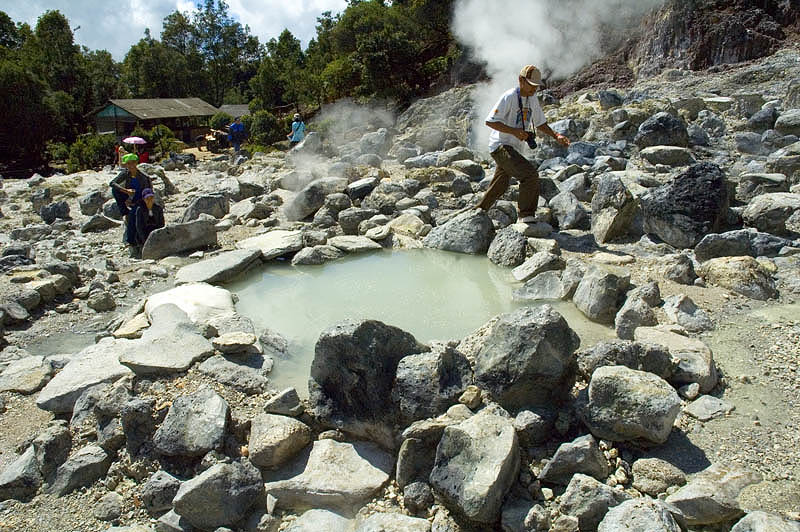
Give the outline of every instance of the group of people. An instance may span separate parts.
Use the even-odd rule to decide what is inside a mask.
[[[228,125],[228,139],[233,147],[235,153],[239,152],[242,144],[247,137],[247,133],[244,125],[241,120],[241,117],[236,116],[233,123]],[[287,136],[290,142],[290,149],[298,144],[304,139],[305,133],[305,124],[302,119],[301,115],[296,113],[293,117],[293,121],[291,127],[291,131]]]
[[[117,205],[125,220],[124,241],[129,247],[131,257],[137,258],[141,256],[141,250],[151,232],[165,226],[163,207],[156,200],[155,193],[153,189],[152,178],[138,168],[139,158],[136,154],[128,153],[121,157],[121,163],[122,169],[110,184],[112,193]]]

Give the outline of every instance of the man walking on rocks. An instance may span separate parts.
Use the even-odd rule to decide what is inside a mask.
[[[537,168],[520,153],[526,143],[532,148],[535,147],[533,127],[553,138],[560,144],[566,147],[571,143],[568,138],[553,131],[547,123],[536,93],[541,85],[541,74],[538,68],[532,65],[526,65],[521,71],[519,77],[519,86],[510,89],[504,93],[486,118],[486,126],[490,128],[489,151],[496,164],[494,176],[478,207],[487,211],[508,188],[512,176],[519,180],[518,221],[525,223],[534,223],[539,198],[539,178]]]

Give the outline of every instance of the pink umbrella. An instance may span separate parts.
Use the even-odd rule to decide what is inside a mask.
[[[128,137],[123,139],[122,142],[124,143],[133,144],[137,144],[142,145],[147,143],[148,142],[144,139],[136,136],[131,136],[133,137]]]

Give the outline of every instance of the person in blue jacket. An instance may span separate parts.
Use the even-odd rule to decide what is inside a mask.
[[[305,125],[301,118],[300,114],[295,114],[293,118],[292,129],[291,133],[288,134],[287,137],[290,141],[290,149],[294,147],[301,142],[304,138],[305,129]]]
[[[228,126],[229,133],[228,135],[228,139],[233,146],[235,152],[239,152],[241,144],[244,140],[246,136],[244,124],[241,121],[241,117],[236,117],[233,123]]]
[[[142,203],[142,192],[146,189],[152,189],[152,178],[138,168],[138,156],[132,153],[124,154],[121,160],[123,168],[110,183],[111,191],[120,212],[125,218],[124,242],[130,247],[131,256],[135,257],[138,251],[135,221],[136,217],[136,211]]]

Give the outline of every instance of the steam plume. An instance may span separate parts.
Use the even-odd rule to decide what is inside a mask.
[[[624,29],[633,27],[643,15],[663,4],[665,0],[507,0],[501,3],[494,0],[458,0],[454,10],[453,31],[459,41],[471,50],[475,59],[485,62],[491,82],[485,86],[479,87],[474,96],[478,123],[475,127],[477,148],[485,149],[488,134],[482,120],[503,91],[516,85],[519,71],[526,64],[536,64],[546,76],[558,79],[565,79],[601,56],[601,40],[608,43],[611,34],[624,35]]]

